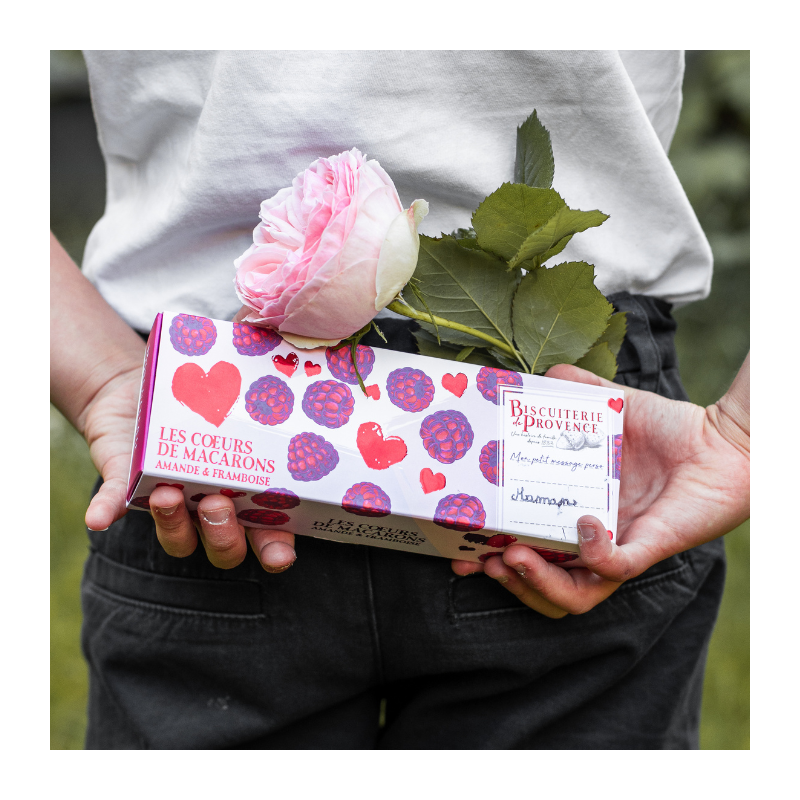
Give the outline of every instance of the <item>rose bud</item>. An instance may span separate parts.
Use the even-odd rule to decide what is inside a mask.
[[[253,245],[234,262],[237,271],[234,283],[238,297],[251,311],[245,316],[236,315],[240,321],[272,328],[297,347],[313,347],[338,343],[369,323],[398,293],[414,273],[420,244],[417,227],[429,209],[426,200],[417,200],[404,211],[393,182],[376,160],[368,160],[355,148],[339,155],[316,160],[286,188],[261,204],[261,223],[255,228]]]

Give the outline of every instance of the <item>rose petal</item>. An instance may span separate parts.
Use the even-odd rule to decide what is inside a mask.
[[[281,325],[281,335],[284,330],[305,335],[304,331],[314,331],[319,338],[346,338],[367,324],[376,314],[371,304],[364,302],[365,286],[374,285],[374,278],[377,265],[377,258],[351,265],[329,280],[319,281],[318,275],[306,286],[316,289],[313,299],[306,303],[298,304],[295,312],[287,315],[286,319]],[[335,307],[337,314],[330,314]]]
[[[321,347],[331,347],[339,344],[342,338],[326,339],[322,339],[307,337],[297,334],[291,333],[284,331],[278,332],[287,342],[300,349],[313,349]]]
[[[419,238],[417,227],[428,212],[429,208],[427,201],[418,199],[414,201],[409,209],[398,215],[392,223],[381,248],[376,273],[376,289],[375,310],[379,311],[392,301],[406,284],[413,274],[418,260]]]

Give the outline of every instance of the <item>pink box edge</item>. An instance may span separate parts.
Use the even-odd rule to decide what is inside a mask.
[[[135,493],[136,488],[143,475],[147,437],[149,429],[151,410],[154,392],[160,342],[161,327],[163,322],[163,313],[158,313],[155,318],[148,339],[143,369],[142,382],[138,407],[137,426],[135,434],[133,450],[126,502],[130,503]]]

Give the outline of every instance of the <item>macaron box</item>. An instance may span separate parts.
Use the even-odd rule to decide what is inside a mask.
[[[128,508],[149,510],[149,494],[160,484],[181,488],[191,514],[205,495],[221,492],[232,499],[242,525],[286,530],[297,534],[479,562],[513,544],[529,545],[551,561],[565,563],[578,557],[576,519],[587,513],[602,519],[613,540],[616,531],[623,424],[623,392],[499,369],[358,345],[354,366],[350,347],[300,350],[270,330],[178,312],[158,314],[147,344],[128,491]],[[366,387],[366,394],[359,388],[356,365]]]

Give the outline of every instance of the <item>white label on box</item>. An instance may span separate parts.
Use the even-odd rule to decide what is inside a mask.
[[[611,467],[612,427],[607,399],[588,396],[584,393],[541,391],[525,387],[504,387],[502,391],[500,438],[502,472],[500,478],[500,529],[507,532],[577,543],[576,521],[585,514],[595,515],[609,528],[611,505]]]

